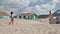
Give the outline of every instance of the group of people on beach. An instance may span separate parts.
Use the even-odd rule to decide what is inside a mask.
[[[13,12],[11,10],[10,15],[11,15],[10,18],[11,19],[9,23],[9,25],[12,24],[13,26],[14,22]],[[49,23],[52,24],[53,22],[53,16],[51,12],[52,11],[49,11],[49,15],[50,19],[49,17]]]

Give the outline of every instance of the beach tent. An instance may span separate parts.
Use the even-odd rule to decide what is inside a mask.
[[[10,18],[10,16],[5,12],[0,12],[0,18]]]
[[[57,18],[54,19],[54,23],[60,24],[60,10],[56,10],[56,12],[52,15]]]
[[[60,10],[56,10],[53,15],[55,17],[60,16]]]

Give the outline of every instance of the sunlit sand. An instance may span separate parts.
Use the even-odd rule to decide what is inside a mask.
[[[22,19],[14,19],[14,24],[12,25],[11,23],[9,26],[9,23],[10,19],[0,19],[0,34],[59,34],[60,32],[60,25],[58,24],[49,24],[49,22],[47,21],[49,21],[47,17],[46,19],[42,19],[34,20]]]

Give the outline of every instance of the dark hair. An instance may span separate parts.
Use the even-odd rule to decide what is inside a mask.
[[[51,11],[48,12],[51,13]]]
[[[13,14],[13,12],[9,13],[12,14]]]

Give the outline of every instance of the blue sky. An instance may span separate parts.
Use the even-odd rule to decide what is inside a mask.
[[[11,11],[15,12],[14,13],[14,14],[18,14],[23,13],[33,12],[39,15],[44,14],[48,14],[51,9],[52,13],[56,11],[54,10],[60,9],[59,5],[60,7],[60,0],[0,0],[0,11],[4,11],[8,13]]]

